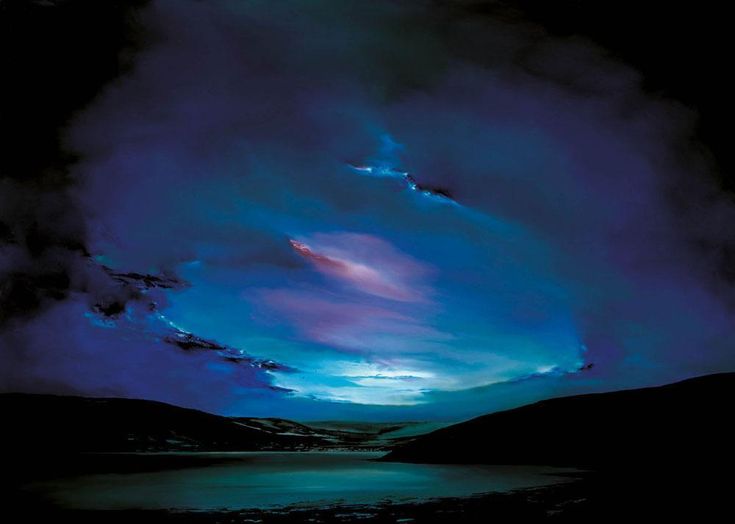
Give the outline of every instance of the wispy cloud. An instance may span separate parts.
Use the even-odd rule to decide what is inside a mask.
[[[350,233],[319,233],[309,237],[305,237],[289,241],[294,250],[312,263],[315,268],[322,273],[362,292],[388,299],[406,302],[423,302],[427,300],[431,288],[423,281],[430,272],[430,267],[399,251],[385,241],[373,235]]]
[[[262,290],[256,296],[256,300],[267,306],[276,313],[279,318],[291,325],[310,340],[349,351],[389,354],[400,349],[415,348],[419,340],[444,340],[451,337],[431,326],[418,316],[409,312],[392,309],[389,304],[380,305],[362,303],[324,290],[300,291],[285,289]]]

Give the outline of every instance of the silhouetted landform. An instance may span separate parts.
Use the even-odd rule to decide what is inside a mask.
[[[5,424],[1,439],[5,449],[32,449],[38,451],[204,451],[286,449],[315,443],[302,438],[277,435],[248,427],[228,418],[154,401],[112,398],[89,398],[45,395],[5,394],[0,396],[0,410]]]
[[[325,422],[308,425],[280,418],[230,418],[153,401],[115,398],[94,398],[10,393],[0,395],[0,411],[3,421],[0,443],[4,449],[23,449],[38,452],[111,452],[186,451],[264,451],[268,450],[291,451],[322,449],[356,449],[386,450],[396,442],[404,442],[424,427],[433,429],[432,425],[413,422],[395,423],[373,423]]]
[[[735,392],[735,373],[724,373],[695,378],[664,386],[567,397],[546,400],[518,408],[483,416],[435,431],[398,446],[386,456],[383,460],[422,463],[530,464],[603,466],[642,465],[657,464],[671,466],[711,462],[733,464],[732,404]]]

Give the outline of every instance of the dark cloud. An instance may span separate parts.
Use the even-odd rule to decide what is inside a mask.
[[[92,394],[145,395],[155,398],[167,395],[171,400],[217,408],[221,405],[197,401],[194,390],[187,401],[174,392],[180,389],[179,372],[192,380],[212,361],[245,364],[253,370],[233,383],[267,387],[270,379],[258,369],[280,369],[276,362],[252,359],[241,351],[223,347],[219,354],[198,357],[198,362],[157,355],[162,347],[155,327],[149,336],[139,332],[141,320],[129,318],[139,314],[155,316],[167,301],[162,289],[182,289],[185,283],[166,271],[157,275],[113,269],[92,259],[87,249],[90,224],[74,193],[81,182],[75,171],[80,154],[60,144],[67,124],[113,80],[130,72],[135,55],[151,34],[139,21],[145,1],[98,2],[83,0],[51,2],[6,1],[1,4],[3,67],[2,117],[7,146],[0,160],[0,345],[3,361],[2,389]],[[144,381],[142,370],[134,371],[141,360],[152,366],[148,373],[160,372],[164,386],[155,391],[153,375]],[[131,375],[131,384],[124,385],[114,374],[116,365],[121,376]],[[97,328],[91,318],[100,317]]]
[[[5,146],[0,159],[0,283],[0,325],[14,317],[29,315],[48,304],[66,298],[78,279],[74,274],[85,251],[86,238],[85,221],[69,191],[76,181],[70,171],[77,155],[59,146],[63,130],[73,116],[97,95],[101,87],[127,70],[143,35],[135,23],[134,14],[144,1],[114,1],[102,3],[84,0],[45,2],[7,0],[0,5],[1,60],[4,79],[0,99]]]

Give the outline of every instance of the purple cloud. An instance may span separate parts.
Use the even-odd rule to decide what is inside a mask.
[[[387,242],[375,236],[365,234],[347,233],[339,233],[325,234],[321,233],[301,240],[290,240],[291,245],[296,252],[311,262],[317,271],[362,292],[379,297],[402,302],[425,302],[430,289],[422,281],[425,276],[430,273],[430,268],[411,257],[397,250]]]
[[[392,309],[388,306],[374,305],[356,301],[331,293],[316,291],[297,291],[285,289],[260,290],[258,298],[283,321],[293,326],[309,340],[344,350],[379,353],[384,348],[394,350],[398,347],[411,347],[417,338],[445,339],[450,336],[431,327],[412,314]]]

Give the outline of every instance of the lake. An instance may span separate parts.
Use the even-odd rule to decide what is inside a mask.
[[[116,460],[131,461],[145,465],[146,461],[158,461],[154,471],[117,471],[113,473],[80,474],[33,483],[28,489],[57,505],[69,508],[116,510],[124,509],[229,510],[256,508],[264,509],[290,505],[318,506],[337,503],[352,504],[371,504],[390,500],[394,502],[421,500],[439,497],[458,497],[487,492],[498,492],[553,484],[566,481],[565,477],[554,475],[571,471],[563,468],[520,466],[431,465],[375,462],[383,453],[349,452],[244,452],[238,453],[136,454],[114,454]],[[100,454],[99,461],[111,458],[113,454]],[[185,466],[180,466],[182,456],[188,458]],[[170,457],[171,466],[165,465]]]

